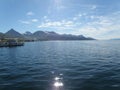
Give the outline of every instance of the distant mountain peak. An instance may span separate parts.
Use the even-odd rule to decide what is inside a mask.
[[[12,27],[10,30],[5,33],[14,32],[18,33],[19,32],[15,31]]]
[[[22,34],[21,34],[13,29],[10,29],[9,31],[5,33],[5,35],[11,38],[22,38],[23,37]]]
[[[50,31],[47,33],[52,34],[57,34],[57,33],[53,31]]]
[[[31,35],[33,34],[29,31],[27,31],[23,34],[26,35]]]
[[[15,31],[12,27],[10,30],[14,30]]]
[[[12,27],[8,32],[14,31],[15,32],[16,32]]]

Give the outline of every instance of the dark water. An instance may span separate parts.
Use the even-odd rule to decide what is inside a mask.
[[[110,40],[112,41],[48,41],[38,42],[26,43],[25,46],[21,47],[5,48],[0,48],[0,90],[120,90],[120,41],[118,40],[114,41]]]

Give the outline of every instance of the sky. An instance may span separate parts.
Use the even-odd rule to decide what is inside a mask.
[[[2,32],[4,33],[13,28],[17,31],[21,33],[23,33],[27,31],[31,31],[32,33],[39,30],[46,31],[54,31],[61,34],[65,33],[67,34],[84,35],[88,37],[93,37],[99,39],[103,39],[120,38],[120,0],[0,0],[0,32]]]

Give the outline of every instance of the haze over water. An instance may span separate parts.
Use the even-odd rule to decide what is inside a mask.
[[[120,62],[120,41],[118,40],[109,40],[107,41],[46,41],[36,42],[26,43],[25,46],[20,47],[6,48],[0,48],[0,90],[120,90],[120,66],[119,68]]]

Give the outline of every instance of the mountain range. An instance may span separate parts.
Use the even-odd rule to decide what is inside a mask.
[[[0,38],[20,38],[26,40],[95,40],[95,39],[90,37],[86,37],[82,35],[78,35],[66,34],[59,34],[55,32],[51,31],[37,31],[33,33],[32,33],[28,31],[23,34],[22,34],[18,32],[13,29],[10,29],[8,32],[4,33],[0,33]]]

